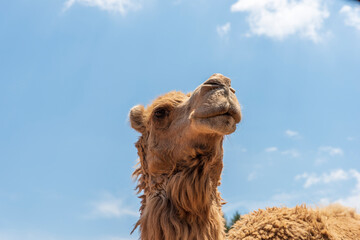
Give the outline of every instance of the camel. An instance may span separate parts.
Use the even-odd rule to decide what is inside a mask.
[[[140,217],[135,226],[133,231],[139,226],[141,240],[206,240],[243,239],[249,240],[272,239],[282,239],[333,240],[337,239],[348,240],[360,239],[360,216],[353,210],[340,206],[332,206],[322,209],[311,209],[304,205],[293,208],[269,208],[265,210],[259,210],[244,216],[236,223],[226,237],[223,212],[221,208],[224,203],[218,190],[220,183],[223,164],[223,142],[224,136],[233,133],[241,119],[241,109],[230,79],[220,74],[214,74],[191,93],[185,94],[181,92],[173,91],[159,97],[148,106],[137,105],[130,110],[129,117],[131,126],[141,134],[135,145],[138,151],[139,161],[133,175],[137,179],[138,183],[136,188],[141,200]]]

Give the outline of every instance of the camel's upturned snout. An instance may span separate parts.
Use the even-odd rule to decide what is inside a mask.
[[[226,135],[234,132],[236,128],[236,124],[240,122],[241,118],[241,114],[240,105],[235,95],[235,91],[231,86],[231,80],[221,74],[214,74],[194,91],[192,98],[194,98],[194,111],[192,116],[196,125],[200,129],[206,129],[222,135]]]
[[[212,85],[225,86],[230,88],[231,86],[231,80],[223,75],[221,74],[213,74],[210,78],[203,83],[203,85]]]

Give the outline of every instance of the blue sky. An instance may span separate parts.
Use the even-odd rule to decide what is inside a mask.
[[[243,108],[243,118],[236,133],[226,137],[221,193],[228,203],[223,210],[228,216],[237,210],[243,213],[267,206],[292,206],[303,203],[317,205],[339,202],[360,209],[360,66],[360,8],[350,1],[338,0],[231,0],[218,1],[192,0],[84,0],[22,1],[0,1],[0,240],[114,240],[137,239],[137,234],[129,235],[138,215],[139,202],[133,190],[135,185],[130,177],[137,158],[135,145],[138,135],[129,125],[127,117],[129,109],[136,104],[146,104],[159,95],[175,89],[189,92],[214,73],[219,72],[231,78],[239,100]]]

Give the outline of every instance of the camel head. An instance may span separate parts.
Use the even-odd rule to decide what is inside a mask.
[[[215,74],[189,94],[174,91],[166,94],[155,99],[151,105],[145,108],[141,105],[134,106],[130,112],[130,121],[133,128],[142,134],[144,143],[146,147],[145,151],[147,163],[151,174],[165,174],[170,172],[179,161],[184,161],[184,158],[193,158],[197,154],[197,150],[209,150],[213,151],[213,147],[220,147],[215,145],[220,143],[224,135],[233,133],[241,119],[240,106],[235,95],[235,91],[231,86],[231,80],[220,74]]]
[[[182,234],[197,226],[199,230],[197,236],[192,229],[193,239],[206,239],[203,235],[214,235],[216,239],[222,239],[223,232],[217,228],[223,228],[221,208],[221,199],[216,187],[220,184],[220,177],[223,165],[222,160],[223,153],[222,144],[224,136],[233,133],[241,119],[240,106],[235,94],[235,90],[231,86],[231,80],[220,74],[214,74],[191,93],[187,94],[173,91],[157,98],[147,107],[139,105],[132,108],[129,115],[131,126],[142,135],[136,144],[141,162],[133,175],[138,178],[137,190],[142,194],[141,216],[136,226],[140,226],[142,239],[169,239],[165,236],[174,236],[181,230]],[[210,215],[217,219],[214,223],[209,225],[208,219]],[[159,229],[154,229],[154,222],[158,222]]]

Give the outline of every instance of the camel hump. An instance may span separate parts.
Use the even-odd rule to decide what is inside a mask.
[[[355,209],[345,207],[339,204],[333,204],[319,210],[321,214],[327,230],[332,238],[330,239],[338,239],[349,240],[360,239],[360,215],[356,213]]]
[[[248,240],[277,239],[296,239],[319,240],[351,240],[360,239],[360,215],[353,209],[342,206],[338,204],[335,204],[322,208],[315,209],[309,208],[305,205],[297,206],[293,208],[281,207],[283,208],[274,207],[256,211],[246,215],[242,216],[240,220],[234,224],[233,228],[230,230],[228,240]]]

